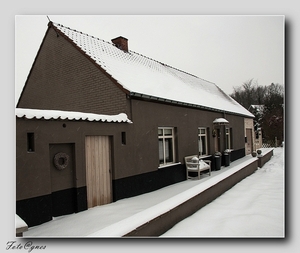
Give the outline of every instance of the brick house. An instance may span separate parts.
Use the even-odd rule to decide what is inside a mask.
[[[47,30],[28,77],[16,108],[16,213],[30,226],[41,224],[57,216],[78,212],[99,205],[149,192],[187,179],[183,157],[195,154],[211,159],[215,152],[231,149],[231,160],[233,161],[245,156],[245,119],[250,127],[254,116],[226,94],[215,84],[129,50],[127,38],[119,37],[108,42],[49,21]],[[227,124],[214,124],[216,119],[226,119]]]

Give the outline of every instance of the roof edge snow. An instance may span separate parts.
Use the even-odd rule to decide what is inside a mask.
[[[127,123],[132,123],[132,122],[127,116],[125,113],[121,113],[116,115],[108,115],[89,113],[85,113],[72,111],[50,110],[34,109],[20,108],[16,108],[15,110],[15,114],[17,118],[36,119],[54,120],[58,119],[62,120],[89,121],[108,122]]]

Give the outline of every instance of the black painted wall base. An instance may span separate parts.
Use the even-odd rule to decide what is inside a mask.
[[[167,167],[158,169],[157,171],[143,174],[129,177],[116,180],[113,180],[113,201],[116,201],[125,198],[133,197],[142,194],[157,190],[166,186],[186,180],[186,169],[184,164],[179,164]]]
[[[55,217],[65,215],[82,211],[87,209],[87,196],[86,187],[82,187],[80,188],[74,188],[53,192],[51,196],[52,198],[52,213],[53,217]]]
[[[55,192],[51,194],[28,199],[22,200],[16,202],[16,213],[27,223],[28,227],[36,226],[49,221],[54,217],[79,212],[87,209],[87,200],[86,187],[82,187],[80,188],[73,188]]]
[[[176,165],[162,168],[154,172],[147,173],[130,177],[120,179],[112,181],[113,187],[113,201],[116,201],[125,198],[133,197],[142,194],[157,190],[166,186],[186,180],[186,169],[185,164],[178,164]],[[234,161],[241,158],[245,156],[245,148],[237,150],[233,150],[230,155],[230,160]],[[212,157],[212,170],[214,167],[214,162]]]
[[[244,148],[237,150],[233,150],[230,154],[230,161],[232,162],[241,158],[245,156],[245,148]]]
[[[33,198],[22,200],[17,201],[16,204],[16,213],[27,223],[28,227],[36,226],[49,221],[52,220],[52,212],[51,195],[43,195],[45,196],[41,196]]]

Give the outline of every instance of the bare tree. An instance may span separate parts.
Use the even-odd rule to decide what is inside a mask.
[[[249,109],[250,105],[259,105],[263,104],[265,93],[265,87],[261,86],[258,85],[257,80],[251,79],[243,83],[241,87],[234,87],[234,91],[230,96],[247,109]]]
[[[276,137],[279,142],[283,141],[284,135],[284,127],[283,129],[284,123],[284,89],[282,85],[272,83],[267,89],[266,96],[264,102],[264,120],[262,125],[264,130],[264,137],[267,139],[272,140]]]
[[[284,89],[283,85],[273,83],[268,86],[259,86],[257,82],[253,78],[243,83],[240,87],[234,87],[234,92],[230,96],[247,109],[252,105],[263,105],[263,111],[257,112],[253,112],[255,116],[254,123],[255,129],[262,127],[263,131],[263,136],[265,139],[272,140],[276,137],[279,141],[283,141],[284,135],[284,128],[283,130],[284,122],[284,104]]]

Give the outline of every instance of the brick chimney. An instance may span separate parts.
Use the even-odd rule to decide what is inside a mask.
[[[113,44],[115,44],[116,47],[126,52],[128,52],[128,39],[125,38],[121,36],[120,36],[116,38],[111,40]]]

